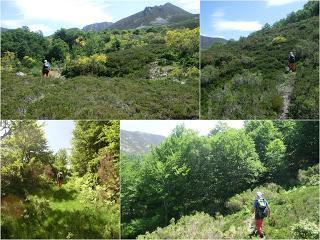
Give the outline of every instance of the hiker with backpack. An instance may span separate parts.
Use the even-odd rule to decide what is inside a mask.
[[[269,218],[270,216],[270,208],[268,203],[266,199],[264,198],[262,193],[261,192],[257,192],[256,194],[256,198],[253,204],[253,210],[255,217],[256,230],[260,238],[262,238],[264,237],[263,228],[263,219],[268,216]]]
[[[46,60],[45,59],[43,65],[42,69],[42,73],[44,77],[48,77],[49,72],[51,67],[50,66],[49,62]]]
[[[288,67],[290,72],[295,72],[296,68],[295,70],[295,57],[293,53],[294,52],[290,52],[288,59]]]
[[[63,181],[63,174],[60,170],[57,174],[57,178],[56,181],[57,179],[57,183],[60,189],[61,185],[62,187]]]

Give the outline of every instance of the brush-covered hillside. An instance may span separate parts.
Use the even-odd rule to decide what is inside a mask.
[[[252,213],[252,207],[254,196],[257,191],[263,192],[270,205],[271,211],[271,217],[265,219],[264,230],[266,239],[319,239],[320,230],[319,225],[319,169],[318,165],[311,169],[299,172],[301,176],[308,175],[308,182],[303,181],[299,186],[286,190],[275,184],[270,184],[258,187],[252,190],[248,190],[233,197],[227,202],[227,207],[230,214],[212,216],[203,212],[199,212],[191,215],[185,216],[176,221],[172,218],[171,224],[163,228],[159,228],[154,232],[139,236],[138,239],[237,239],[258,238],[255,236],[251,235],[254,230],[255,225]],[[312,172],[312,174],[306,173],[307,171]]]
[[[198,86],[199,72],[199,20],[192,27],[176,26],[152,26],[141,29],[107,29],[99,32],[93,31],[89,32],[74,28],[57,30],[52,36],[44,37],[41,32],[31,32],[28,27],[3,32],[1,38],[1,62],[2,84],[1,93],[2,107],[1,112],[3,118],[8,119],[89,119],[191,119],[198,118],[199,106],[198,102],[199,90]],[[41,77],[42,62],[45,58],[52,64],[48,80]],[[168,5],[169,9],[173,8],[178,11],[176,6]],[[166,14],[167,8],[163,8],[163,14]]]
[[[222,122],[214,127],[207,136],[201,136],[196,132],[183,126],[177,126],[167,138],[158,146],[153,148],[151,152],[142,156],[138,156],[127,154],[121,156],[121,237],[132,239],[144,234],[146,238],[178,239],[199,238],[247,238],[249,233],[252,229],[252,205],[255,198],[255,192],[259,190],[264,193],[271,206],[271,219],[267,221],[265,230],[267,237],[276,238],[288,238],[292,236],[291,227],[296,226],[297,231],[313,231],[312,226],[319,223],[318,216],[319,176],[318,172],[319,154],[319,121],[259,121],[246,121],[242,129],[232,129]],[[197,212],[203,212],[209,215],[198,215],[191,217]],[[305,227],[299,220],[308,220]],[[310,238],[315,235],[306,235]]]
[[[280,118],[307,119],[318,119],[319,75],[319,1],[309,1],[302,10],[290,14],[285,18],[272,25],[266,24],[262,30],[253,33],[246,37],[242,37],[237,41],[230,41],[223,45],[214,45],[208,50],[202,51],[201,58],[201,118],[211,119],[276,119]],[[296,72],[292,73],[286,70],[288,56],[291,51],[296,55]]]

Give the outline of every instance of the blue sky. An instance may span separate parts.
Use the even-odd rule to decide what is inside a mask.
[[[169,136],[172,131],[178,124],[184,124],[186,128],[192,129],[198,131],[202,135],[207,135],[215,126],[219,121],[211,120],[121,120],[120,125],[120,129],[131,131],[137,131],[156,134],[164,136]],[[239,128],[243,127],[244,121],[240,120],[230,120],[228,121],[222,121],[227,123],[231,127],[235,128]]]
[[[71,120],[50,120],[44,121],[40,120],[42,121],[37,121],[41,124],[43,124],[46,138],[48,142],[49,149],[55,152],[62,148],[66,148],[70,154],[72,135],[73,137],[72,133],[75,126],[75,122]]]
[[[210,1],[201,1],[200,6],[200,18],[201,34],[205,36],[216,37],[221,37],[227,39],[233,39],[237,40],[241,36],[247,36],[252,32],[256,31],[262,28],[265,23],[273,24],[275,22],[285,17],[290,13],[297,10],[302,9],[307,0],[281,0],[237,1],[220,1],[212,0]]]
[[[186,10],[193,13],[200,13],[200,3],[196,0],[110,0],[1,0],[1,26],[7,28],[17,28],[23,26],[28,26],[33,31],[41,30],[46,35],[50,35],[60,28],[69,28],[76,27],[80,28],[91,23],[108,21],[114,22],[137,12],[142,11],[145,7],[150,6],[161,5],[169,2]]]

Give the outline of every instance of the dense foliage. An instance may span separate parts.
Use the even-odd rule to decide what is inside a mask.
[[[206,213],[200,212],[185,216],[177,220],[172,219],[169,225],[163,228],[159,228],[151,233],[147,233],[138,237],[140,239],[235,239],[249,239],[255,224],[253,220],[251,211],[253,197],[256,191],[262,191],[270,203],[272,214],[271,218],[266,219],[264,225],[264,229],[267,239],[318,239],[320,232],[318,211],[319,213],[319,185],[315,186],[303,186],[291,189],[286,191],[279,186],[274,184],[269,184],[264,186],[260,186],[255,189],[246,191],[231,198],[228,202],[229,207],[234,209],[233,213],[225,216],[218,214],[213,217]],[[319,179],[319,173],[316,171],[314,177]],[[235,210],[234,206],[239,206]]]
[[[259,185],[272,182],[288,187],[299,184],[299,179],[303,178],[306,183],[312,173],[304,174],[300,171],[319,162],[319,149],[318,122],[306,121],[247,121],[243,129],[238,130],[230,128],[223,124],[219,124],[208,136],[200,136],[195,132],[178,125],[172,133],[159,147],[155,147],[150,154],[138,158],[125,154],[121,157],[121,200],[122,238],[133,238],[148,231],[152,231],[159,227],[167,226],[172,218],[178,219],[195,211],[202,211],[214,216],[219,213],[225,214],[230,212],[230,207],[226,202],[236,194]],[[304,132],[308,132],[309,138],[303,138]],[[233,205],[232,209],[242,210],[240,208]],[[255,194],[250,193],[250,202]],[[313,132],[307,131],[313,128]]]
[[[199,91],[198,87],[199,69],[199,28],[195,27],[191,28],[181,28],[155,27],[125,30],[108,29],[100,32],[91,31],[87,32],[77,29],[60,29],[51,36],[47,37],[31,32],[27,29],[8,30],[2,34],[1,44],[2,74],[3,78],[2,87],[2,116],[8,119],[33,118],[67,118],[71,119],[85,118],[98,119],[159,118],[192,119],[198,117],[198,101]],[[41,79],[41,62],[46,58],[52,64],[51,77],[50,81]],[[82,91],[89,96],[78,95],[81,99],[75,99],[74,90]],[[12,73],[20,71],[26,73],[25,77],[17,77]],[[76,109],[81,109],[86,113],[72,115]],[[80,105],[87,105],[100,110],[88,109]],[[17,95],[23,96],[20,103]],[[41,95],[35,99],[33,95]],[[79,84],[79,78],[84,80]],[[54,107],[49,111],[48,106]],[[37,51],[32,50],[37,47]]]
[[[76,122],[73,139],[73,146],[70,157],[66,149],[61,149],[55,154],[48,149],[42,126],[35,121],[2,121],[1,140],[1,201],[2,205],[1,218],[1,238],[13,238],[17,239],[24,238],[52,238],[76,238],[80,239],[87,238],[119,238],[119,219],[120,215],[119,200],[119,176],[118,167],[119,145],[119,121],[87,122]],[[55,186],[56,177],[58,172],[62,172],[64,176],[64,183],[61,187]],[[82,141],[89,141],[84,145]]]
[[[290,98],[289,113],[287,117],[297,119],[318,119],[319,101],[319,67],[318,63],[319,55],[319,1],[309,1],[303,9],[291,14],[286,18],[270,26],[266,24],[262,30],[252,33],[247,38],[242,37],[237,41],[229,41],[225,44],[215,44],[208,50],[203,50],[201,56],[201,117],[209,119],[276,119],[280,117],[283,107],[283,97],[288,88],[289,82],[293,79],[293,90]],[[292,51],[296,57],[296,73],[290,73],[286,72],[288,54]]]

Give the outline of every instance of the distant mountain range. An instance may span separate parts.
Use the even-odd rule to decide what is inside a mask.
[[[88,25],[84,27],[83,28],[84,31],[91,31],[89,30],[101,31],[110,27],[113,23],[111,22],[103,22],[99,23],[95,23]]]
[[[227,43],[225,42],[229,41],[223,38],[213,37],[202,36],[202,34],[200,39],[201,49],[206,49],[210,48],[213,44],[218,42],[223,43]]]
[[[6,28],[0,27],[0,28],[0,32],[5,32],[9,30],[11,30]]]
[[[153,134],[143,132],[135,131],[131,131],[121,130],[120,135],[120,147],[122,152],[124,152],[134,154],[143,154],[148,152],[151,150],[151,146],[159,146],[165,138],[164,136]]]
[[[149,27],[154,26],[174,26],[197,27],[199,24],[199,14],[193,14],[186,11],[170,3],[166,3],[166,4],[158,6],[151,7],[147,7],[142,11],[122,19],[114,23],[107,22],[97,23],[91,24],[84,27],[83,30],[86,31],[92,30],[101,31],[105,29],[133,29]]]

